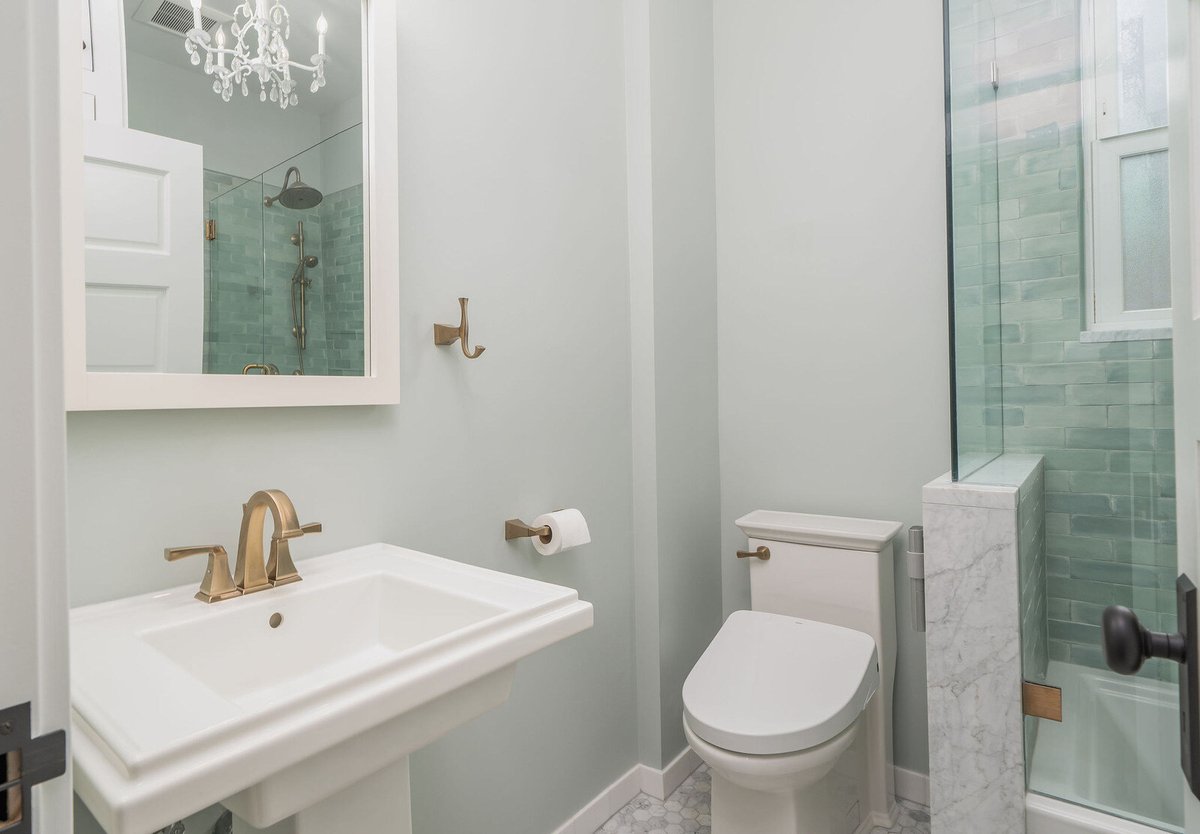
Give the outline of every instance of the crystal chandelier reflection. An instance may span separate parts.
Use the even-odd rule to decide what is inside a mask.
[[[269,98],[283,109],[298,103],[297,82],[292,76],[292,69],[313,74],[309,91],[313,93],[325,85],[326,44],[327,22],[323,14],[317,20],[318,50],[310,59],[313,64],[305,65],[292,60],[286,42],[290,35],[290,15],[281,0],[244,0],[234,11],[234,20],[231,26],[233,44],[227,48],[224,25],[217,29],[215,39],[201,28],[201,0],[191,0],[193,27],[186,35],[185,48],[193,65],[199,66],[203,51],[205,73],[214,76],[212,88],[226,102],[230,101],[235,87],[239,87],[243,96],[249,96],[248,78],[257,76],[260,86],[259,100],[264,102]],[[253,52],[249,42],[251,34],[255,43]]]

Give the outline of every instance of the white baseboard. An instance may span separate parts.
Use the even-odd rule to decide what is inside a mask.
[[[642,764],[636,765],[597,796],[586,806],[556,830],[553,834],[592,834],[641,792],[660,800],[666,800],[702,762],[690,747],[686,747],[677,757],[661,770]]]
[[[679,755],[662,770],[658,770],[643,764],[639,765],[641,780],[641,791],[659,800],[664,800],[678,789],[685,779],[702,764],[702,759],[688,746]]]
[[[929,775],[898,767],[894,767],[894,782],[896,796],[928,807],[930,803]]]
[[[553,834],[593,834],[619,810],[637,796],[641,789],[641,764],[635,766],[609,786],[577,813],[557,829]]]
[[[642,764],[635,765],[556,830],[553,834],[592,834],[641,792],[661,800],[671,795],[702,762],[701,758],[687,746],[674,760],[661,770]],[[897,797],[929,806],[929,777],[924,774],[896,767],[894,771],[895,789]]]

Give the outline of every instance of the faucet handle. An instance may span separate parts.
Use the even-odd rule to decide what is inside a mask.
[[[268,581],[275,587],[296,582],[301,580],[290,553],[290,544],[288,539],[272,537],[266,568]],[[300,525],[300,535],[323,532],[321,522]]]
[[[209,559],[206,572],[195,598],[206,603],[210,603],[241,596],[241,591],[237,588],[231,573],[226,549],[220,545],[207,545],[170,548],[164,549],[164,556],[167,561],[174,561],[194,555],[208,555]]]

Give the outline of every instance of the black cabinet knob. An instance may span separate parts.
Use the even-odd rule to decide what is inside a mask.
[[[1142,625],[1134,612],[1127,607],[1114,605],[1105,609],[1102,619],[1103,645],[1106,662],[1112,670],[1124,675],[1134,675],[1148,658],[1161,658],[1183,663],[1186,658],[1186,642],[1183,635],[1151,632]]]

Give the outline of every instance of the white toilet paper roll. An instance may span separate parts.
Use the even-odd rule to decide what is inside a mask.
[[[554,555],[568,549],[589,543],[591,539],[586,520],[578,509],[565,509],[536,517],[530,526],[535,527],[549,526],[551,533],[549,543],[537,536],[532,539],[534,547],[542,555]]]

